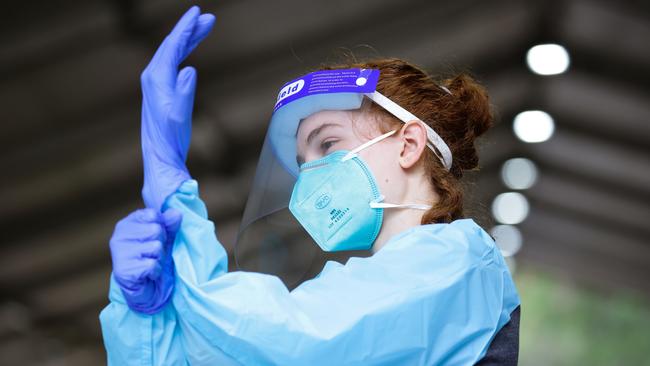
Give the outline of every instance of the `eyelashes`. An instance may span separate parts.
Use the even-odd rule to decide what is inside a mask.
[[[328,141],[323,141],[320,145],[322,152],[326,152],[334,145],[338,142],[340,141],[338,140],[326,140]]]

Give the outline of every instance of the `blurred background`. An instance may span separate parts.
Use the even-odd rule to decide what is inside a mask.
[[[40,3],[5,1],[0,16],[0,109],[4,119],[0,145],[0,365],[93,365],[106,363],[98,317],[106,302],[111,262],[107,244],[116,221],[142,205],[139,195],[142,180],[139,138],[140,91],[139,76],[158,45],[181,14],[194,2],[218,16],[214,31],[186,62],[198,69],[199,79],[189,166],[197,180],[222,244],[232,251],[268,120],[281,84],[341,55],[401,57],[441,76],[467,70],[487,86],[499,118],[496,125],[481,143],[481,171],[467,177],[472,215],[495,236],[512,269],[522,299],[520,365],[650,365],[650,19],[649,1],[542,1],[412,0],[302,1],[54,0]]]

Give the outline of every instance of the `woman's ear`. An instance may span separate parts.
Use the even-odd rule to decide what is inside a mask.
[[[399,161],[400,165],[403,169],[408,169],[415,165],[423,154],[427,141],[427,134],[424,122],[417,120],[411,120],[403,125],[398,136],[402,141],[402,148],[400,152],[400,157]]]

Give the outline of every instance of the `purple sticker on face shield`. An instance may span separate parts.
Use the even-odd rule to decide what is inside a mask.
[[[375,91],[379,75],[379,69],[360,69],[348,69],[328,70],[312,72],[302,77],[285,84],[280,91],[274,108],[274,112],[279,108],[295,100],[309,95],[327,93],[339,93],[343,92],[364,93],[370,93]]]

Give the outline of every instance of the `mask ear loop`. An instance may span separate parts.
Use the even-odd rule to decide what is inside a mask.
[[[370,202],[369,204],[371,208],[406,208],[422,210],[428,210],[432,208],[431,205],[411,203],[403,204],[395,204],[382,202],[385,198],[382,194],[378,199]]]
[[[397,132],[397,130],[393,130],[386,133],[376,137],[366,142],[354,149],[348,152],[341,160],[342,161],[346,161],[356,156],[357,153],[366,148],[392,135]]]

